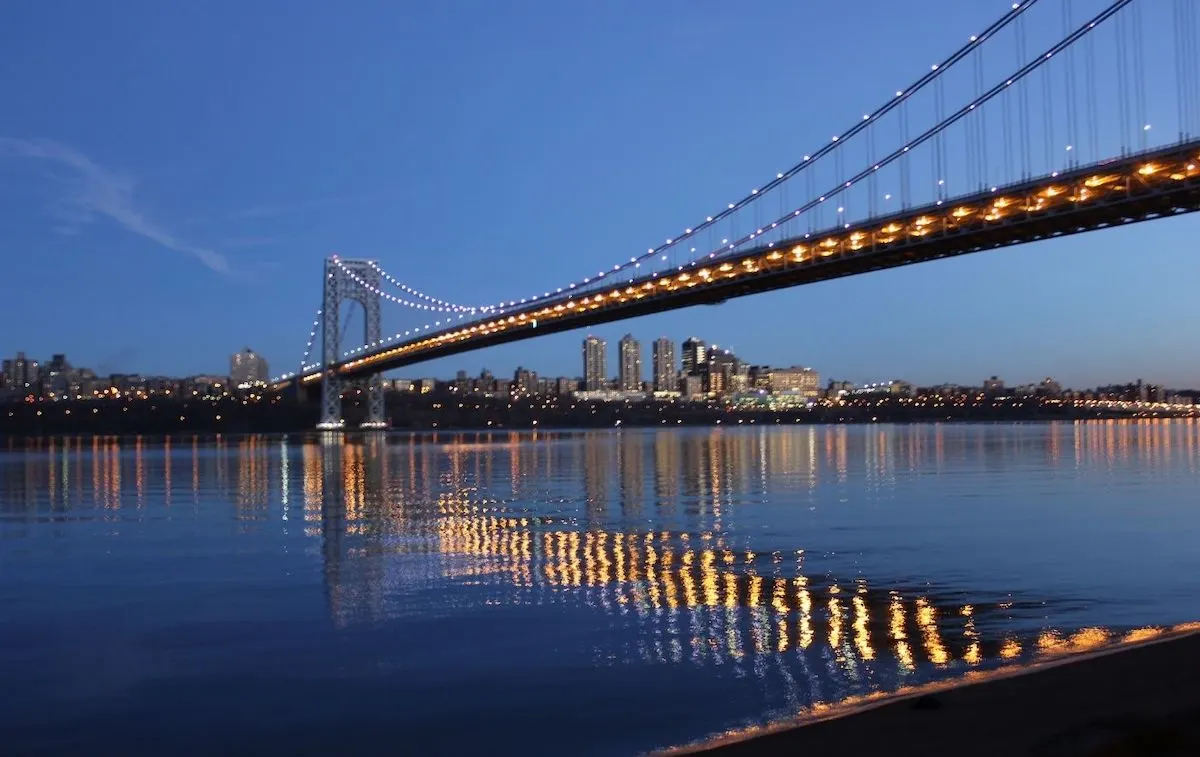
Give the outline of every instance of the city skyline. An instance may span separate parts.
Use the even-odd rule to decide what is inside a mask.
[[[639,9],[589,8],[579,20],[551,3],[534,2],[514,14],[481,7],[467,23],[446,9],[382,10],[335,13],[310,2],[288,6],[296,26],[276,30],[270,10],[227,7],[167,14],[145,1],[118,18],[89,7],[60,15],[52,3],[20,8],[7,28],[14,72],[34,72],[36,87],[16,73],[0,74],[0,91],[9,97],[11,119],[0,135],[0,174],[8,201],[0,226],[17,255],[11,307],[43,314],[5,332],[0,353],[69,354],[82,364],[144,374],[193,375],[221,369],[234,341],[253,343],[278,372],[297,367],[319,293],[320,264],[329,253],[378,258],[425,292],[486,303],[624,260],[798,158],[944,51],[927,49],[930,37],[945,46],[996,16],[997,8],[939,0],[926,19],[884,2],[849,20],[830,1],[798,8],[778,1],[744,9],[702,8],[676,1]],[[1200,386],[1200,352],[1186,345],[1187,328],[1198,313],[1187,277],[1168,275],[1188,265],[1198,220],[1181,218],[832,282],[590,330],[614,344],[623,333],[706,333],[711,341],[779,365],[796,352],[849,377],[905,376],[916,382],[969,381],[994,373],[1055,376],[1071,385],[1093,385],[1124,374],[1175,386]],[[569,374],[579,331],[420,366],[420,373],[445,376],[464,363],[515,368],[536,355],[555,355],[545,372]],[[727,123],[709,120],[713,82],[738,82],[741,101],[773,103]],[[879,56],[845,61],[835,82],[813,73],[839,51],[839,32],[874,39]],[[829,29],[799,49],[759,45],[760,29],[817,24]],[[363,82],[355,88],[301,86],[293,71],[313,65],[304,53],[317,45],[327,52],[318,66],[327,80]],[[468,246],[446,232],[463,207],[472,207],[479,229]],[[669,100],[678,111],[668,124],[638,116]],[[579,189],[546,193],[569,165]],[[270,109],[248,96],[269,81],[275,95]],[[478,128],[478,112],[492,108],[500,125],[489,131]],[[238,124],[237,134],[198,126],[221,118]],[[71,50],[88,50],[96,65],[77,70]],[[216,66],[204,64],[215,47],[229,52]],[[575,239],[571,254],[558,254],[558,239]],[[443,50],[429,41],[440,37],[462,42]],[[635,61],[623,53],[629,48],[652,51]],[[54,277],[44,274],[47,259],[59,260]],[[423,97],[419,116],[411,111],[414,92]],[[809,116],[814,99],[822,104],[822,118]],[[721,56],[691,55],[720,45]],[[126,71],[142,72],[131,90]]]
[[[459,367],[447,374],[399,370],[385,382],[389,385],[405,382],[431,382],[450,385],[482,377],[532,393],[539,380],[557,383],[556,394],[568,393],[563,382],[571,382],[571,391],[661,392],[691,394],[685,381],[689,376],[697,380],[716,369],[721,375],[714,386],[703,380],[704,392],[729,395],[754,388],[755,371],[774,374],[776,387],[790,391],[885,390],[894,384],[914,388],[976,388],[988,394],[1009,389],[1053,388],[1051,394],[1063,391],[1103,391],[1118,387],[1149,386],[1169,391],[1200,392],[1200,386],[1164,384],[1136,376],[1115,375],[1091,384],[1072,384],[1048,374],[1029,376],[1000,373],[964,380],[938,379],[918,382],[897,374],[862,378],[845,376],[835,370],[827,373],[792,360],[774,364],[765,363],[691,335],[679,341],[663,335],[651,341],[652,360],[646,365],[641,359],[641,341],[628,332],[615,346],[615,372],[608,369],[609,342],[589,334],[582,341],[580,372],[557,373],[521,364],[511,370],[482,367],[477,372]],[[263,384],[267,361],[248,346],[227,357],[228,372],[213,371],[186,375],[129,371],[99,372],[70,360],[65,353],[54,353],[48,361],[22,351],[0,359],[0,401],[13,399],[23,384],[35,394],[38,387],[67,399],[64,387],[75,381],[90,385],[132,386],[140,380],[152,386],[173,382],[221,386],[228,380],[228,389],[247,388]],[[626,344],[639,370],[637,383],[625,380]],[[734,372],[750,380],[745,386],[728,384]],[[668,357],[660,365],[659,354]]]

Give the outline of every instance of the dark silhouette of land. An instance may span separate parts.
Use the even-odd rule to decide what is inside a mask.
[[[469,397],[396,393],[387,396],[386,416],[392,428],[417,430],[436,429],[478,430],[495,429],[634,427],[867,423],[1039,421],[1171,416],[1171,411],[1140,412],[1120,411],[1026,398],[931,406],[891,397],[841,405],[823,405],[793,409],[737,408],[716,403],[664,402],[591,402],[566,399]],[[19,402],[0,406],[0,436],[33,436],[62,434],[274,433],[312,431],[321,415],[318,404],[281,395],[251,402],[235,397],[212,400],[182,400],[170,398]],[[365,403],[348,398],[343,414],[350,429],[366,416]]]
[[[906,696],[835,711],[831,717],[798,727],[781,727],[772,732],[735,734],[721,742],[672,751],[668,754],[711,754],[723,757],[805,754],[872,754],[905,757],[960,754],[1047,757],[1134,757],[1200,755],[1200,688],[1194,678],[1200,659],[1200,635],[1193,632],[1116,651],[1055,660],[1022,669],[999,669],[964,681],[971,685],[935,684],[912,691]]]

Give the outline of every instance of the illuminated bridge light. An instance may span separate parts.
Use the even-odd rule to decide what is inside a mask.
[[[537,306],[518,307],[501,319],[457,324],[457,329],[423,334],[421,339],[357,350],[353,359],[331,367],[345,374],[397,358],[416,363],[426,351],[455,345],[455,349],[470,349],[473,342],[533,320],[559,320],[599,310],[612,310],[614,318],[630,302],[643,300],[671,302],[686,291],[719,287],[741,275],[767,271],[785,273],[819,264],[842,265],[841,261],[887,252],[903,245],[941,244],[941,239],[968,238],[974,225],[962,221],[977,215],[982,222],[1001,222],[1015,210],[1032,216],[1056,211],[1066,203],[1087,204],[1115,193],[1137,192],[1139,186],[1172,185],[1196,180],[1198,157],[1192,144],[1182,150],[1163,150],[1149,160],[1144,156],[1104,165],[1105,173],[1085,173],[1088,169],[1033,181],[1016,188],[995,188],[1006,193],[970,201],[921,208],[883,224],[849,225],[845,235],[820,237],[813,248],[821,252],[814,260],[808,244],[791,242],[790,257],[766,244],[717,265],[669,277],[654,272],[633,281],[623,289],[591,294],[580,301],[566,299]],[[320,366],[305,365],[298,378],[304,385],[321,379]],[[940,221],[938,241],[923,241]],[[796,283],[822,280],[820,273],[811,278],[800,278]],[[1187,209],[1195,202],[1189,194]]]

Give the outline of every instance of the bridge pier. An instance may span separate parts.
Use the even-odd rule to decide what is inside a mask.
[[[323,430],[338,430],[344,427],[341,408],[343,382],[333,369],[327,369],[322,376],[321,391],[322,414],[316,428]]]
[[[382,341],[380,297],[380,275],[378,267],[368,260],[344,260],[332,255],[325,263],[324,292],[322,314],[322,347],[323,363],[326,368],[322,376],[322,412],[317,428],[324,430],[339,430],[344,428],[341,400],[347,382],[338,375],[335,368],[342,357],[340,319],[342,303],[358,302],[364,309],[364,345],[375,346]],[[380,429],[385,427],[382,382],[381,374],[374,374],[365,381],[368,403],[367,419],[359,426],[364,429]]]
[[[367,419],[359,425],[361,429],[382,429],[386,427],[386,421],[384,415],[384,399],[382,374],[373,374],[365,381],[368,404],[368,410]]]

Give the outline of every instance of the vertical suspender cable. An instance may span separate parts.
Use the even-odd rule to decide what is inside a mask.
[[[978,130],[977,134],[979,151],[979,175],[977,179],[980,189],[985,188],[988,182],[989,167],[987,121],[981,109],[977,110]],[[981,40],[979,47],[975,50],[976,60],[975,74],[976,78],[975,96],[977,100],[982,96],[985,86],[984,62],[983,57],[984,48]]]
[[[1132,9],[1132,38],[1134,68],[1133,83],[1135,98],[1135,125],[1139,139],[1139,149],[1144,151],[1148,145],[1150,123],[1146,100],[1146,88],[1144,54],[1144,42],[1142,18],[1143,14],[1142,10],[1144,3],[1134,3]]]
[[[1014,165],[1014,154],[1012,140],[1012,97],[1011,88],[1006,88],[1003,93],[1001,106],[1002,114],[1002,127],[1004,154],[1003,168],[1010,171]],[[1002,174],[1002,178],[1006,181],[1010,178],[1007,174]]]
[[[807,193],[810,198],[816,193],[815,177],[812,171],[806,172],[807,180]],[[809,226],[809,233],[814,233],[817,229],[817,213],[820,209],[815,207],[814,212],[808,214]]]
[[[1052,73],[1050,65],[1044,65],[1041,70],[1042,74],[1041,79],[1043,102],[1043,126],[1045,157],[1046,161],[1044,169],[1048,172],[1054,170],[1056,165],[1055,112],[1054,106],[1055,102],[1052,87]]]
[[[1028,85],[1019,87],[1018,97],[1020,104],[1019,126],[1021,134],[1022,170],[1022,179],[1029,179],[1032,174],[1031,166],[1032,162],[1031,148],[1029,96]],[[1018,18],[1017,23],[1016,45],[1017,53],[1017,66],[1023,65],[1027,59],[1026,26],[1023,18]]]
[[[975,136],[977,127],[978,111],[973,111],[964,121],[964,135],[963,139],[966,177],[966,185],[970,190],[974,190],[976,186],[976,170],[978,155],[978,144]]]
[[[1200,130],[1200,77],[1196,73],[1200,68],[1200,56],[1198,26],[1196,7],[1192,0],[1180,0],[1182,4],[1181,12],[1182,22],[1182,74],[1185,109],[1185,130],[1189,137],[1195,137]]]
[[[910,202],[910,172],[911,156],[906,156],[900,160],[901,200],[902,209],[907,210]],[[900,115],[902,145],[907,149],[909,142],[909,130],[907,112],[907,102],[901,106]]]
[[[1067,166],[1072,167],[1077,164],[1079,146],[1078,141],[1076,104],[1075,55],[1074,46],[1067,48],[1064,71],[1064,95],[1066,99],[1067,157]],[[1069,34],[1073,26],[1072,0],[1063,0],[1062,12],[1063,26],[1063,34]]]
[[[875,194],[878,183],[874,172],[872,172],[871,177],[866,183],[866,217],[875,218]],[[875,161],[875,127],[866,129],[866,161],[874,167]]]
[[[1176,93],[1178,137],[1181,143],[1187,139],[1187,109],[1185,92],[1186,86],[1184,82],[1185,72],[1183,65],[1184,56],[1183,49],[1183,18],[1179,0],[1174,0],[1172,9],[1174,60],[1174,69]]]
[[[1114,29],[1116,37],[1116,60],[1118,87],[1117,99],[1118,103],[1118,130],[1121,141],[1121,153],[1124,157],[1128,152],[1129,138],[1129,114],[1127,68],[1127,51],[1124,15],[1119,14]]]
[[[944,135],[940,131],[934,139],[935,167],[935,176],[937,199],[940,201],[945,199],[945,171],[946,163],[945,159],[946,151]],[[935,83],[936,119],[939,124],[945,120],[945,100],[943,79],[939,78]]]
[[[1085,101],[1088,109],[1087,118],[1089,133],[1090,161],[1098,161],[1102,158],[1099,127],[1097,80],[1095,44],[1094,35],[1090,35],[1084,40],[1085,62]]]
[[[837,181],[841,181],[845,174],[844,171],[844,150],[838,149],[835,153],[835,172],[837,177]],[[834,222],[840,225],[840,217],[835,209],[834,216]]]

